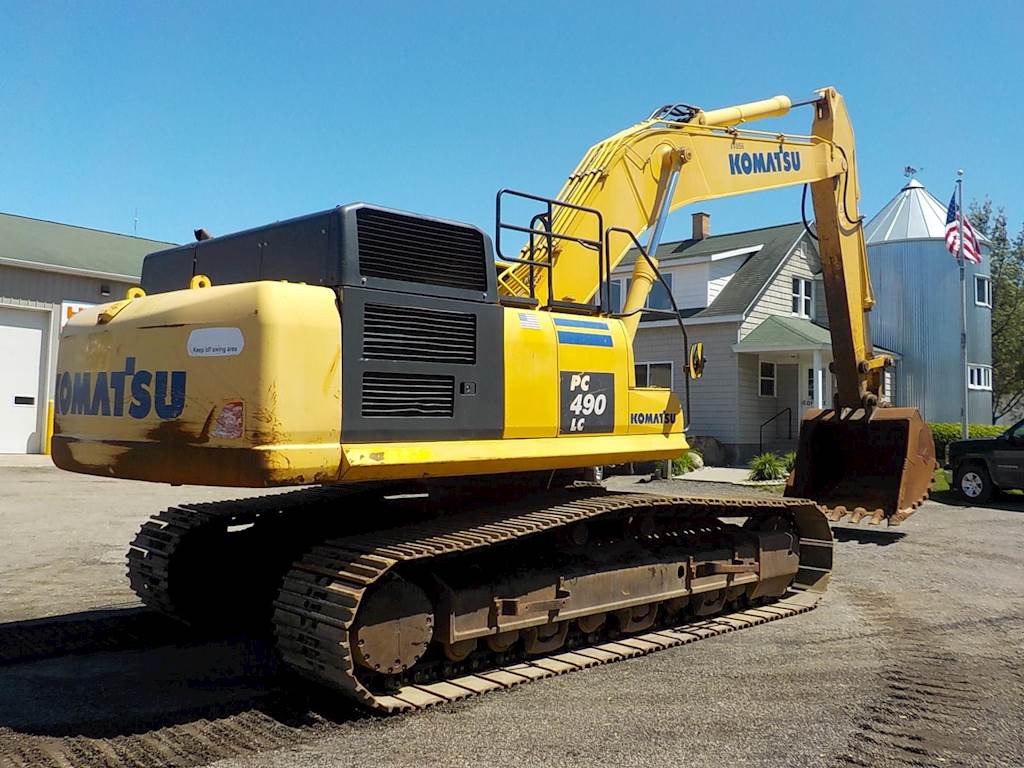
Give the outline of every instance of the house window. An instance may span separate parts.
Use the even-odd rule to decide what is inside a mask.
[[[792,301],[791,306],[793,314],[801,317],[810,318],[812,314],[813,298],[813,284],[811,280],[803,278],[795,277],[792,280]]]
[[[760,362],[759,367],[759,395],[765,397],[776,397],[776,363]]]
[[[658,362],[656,363],[639,363],[635,365],[636,386],[641,387],[654,387],[671,388],[672,384],[672,370],[673,366],[671,362]]]
[[[882,399],[892,404],[894,400],[894,375],[891,368],[886,368],[882,376],[880,389],[879,393]]]
[[[616,313],[621,312],[623,296],[622,285],[621,281],[615,280],[609,281],[611,307],[610,305],[609,309],[611,312]]]
[[[671,310],[672,306],[668,294],[660,280],[655,279],[647,300],[646,307],[652,309],[667,310]],[[662,272],[663,276],[669,288],[672,289],[672,274]]]
[[[991,366],[983,365],[970,365],[968,368],[968,383],[969,389],[991,391],[992,389],[992,370]]]
[[[645,309],[672,310],[672,305],[667,292],[661,282],[655,278],[645,304]],[[623,311],[625,302],[632,282],[631,278],[610,280],[611,292],[612,311],[617,312]],[[663,277],[671,290],[673,284],[672,273],[663,272]],[[651,318],[658,321],[663,318]]]
[[[979,306],[992,307],[992,291],[990,278],[980,275],[975,275],[975,304]]]

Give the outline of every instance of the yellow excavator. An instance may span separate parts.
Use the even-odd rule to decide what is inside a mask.
[[[712,111],[675,103],[590,149],[555,199],[503,189],[497,196],[495,241],[473,226],[360,203],[217,238],[197,229],[196,242],[147,256],[140,284],[125,299],[77,313],[62,332],[55,396],[54,462],[69,471],[176,484],[306,488],[233,501],[173,506],[146,521],[129,550],[130,584],[148,606],[189,623],[258,621],[270,626],[280,658],[287,667],[380,712],[412,710],[701,639],[800,613],[814,607],[831,577],[832,539],[827,516],[902,522],[925,498],[935,464],[930,431],[915,410],[879,407],[878,393],[888,358],[873,353],[866,317],[873,303],[860,217],[853,134],[842,97],[830,87],[803,104],[815,112],[808,137],[750,130],[745,123],[786,113],[794,106],[786,96]],[[709,498],[616,493],[581,478],[586,467],[675,458],[687,450],[681,401],[668,389],[636,386],[632,345],[651,287],[662,278],[653,254],[670,211],[694,201],[801,184],[811,191],[834,354],[835,407],[807,414],[785,498]],[[631,249],[638,255],[624,308],[612,306],[609,275]],[[696,344],[690,351],[687,375],[697,378],[704,362]]]

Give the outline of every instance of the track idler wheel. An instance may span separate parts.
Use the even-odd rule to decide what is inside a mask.
[[[493,653],[504,653],[511,649],[518,640],[520,635],[519,630],[511,630],[491,635],[486,637],[486,645]]]
[[[691,604],[695,616],[708,616],[719,612],[723,609],[726,599],[726,589],[698,593],[692,596]]]
[[[569,630],[569,622],[564,621],[521,630],[526,653],[532,655],[549,653],[558,649],[564,645]]]
[[[580,631],[585,635],[589,635],[598,631],[607,621],[607,613],[598,613],[587,616],[580,617],[577,621],[577,625]]]
[[[390,675],[398,674],[412,667],[425,653],[433,634],[433,605],[426,593],[418,586],[393,574],[367,597],[357,616],[351,632],[354,661],[364,669]]]
[[[443,646],[444,653],[447,659],[453,662],[461,662],[468,658],[476,649],[478,645],[478,641],[474,638],[453,643],[445,643]]]
[[[618,610],[612,612],[618,623],[620,631],[624,634],[628,634],[645,631],[655,624],[659,611],[659,605],[654,603]]]

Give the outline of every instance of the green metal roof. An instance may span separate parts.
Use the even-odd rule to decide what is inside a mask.
[[[799,351],[805,350],[826,349],[831,348],[831,336],[828,328],[808,319],[793,316],[773,315],[764,320],[737,344],[732,347],[735,352]],[[898,353],[875,346],[875,350],[899,358]]]
[[[826,348],[831,344],[829,329],[805,318],[774,315],[765,319],[734,347],[736,352],[753,351],[762,351],[769,348],[791,349]]]
[[[42,220],[12,214],[0,213],[0,262],[21,264],[25,267],[123,276],[136,278],[141,275],[143,258],[149,253],[171,247],[175,244]]]

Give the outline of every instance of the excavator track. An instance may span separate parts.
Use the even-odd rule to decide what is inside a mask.
[[[269,602],[290,562],[327,531],[339,529],[345,520],[338,513],[339,502],[370,492],[365,488],[322,487],[252,498],[172,506],[151,517],[141,528],[127,551],[127,573],[132,589],[149,608],[193,626],[241,619],[250,623],[269,616]],[[244,589],[237,584],[238,574],[245,574]]]
[[[327,540],[308,551],[287,573],[274,604],[273,624],[277,648],[284,662],[304,677],[337,690],[364,707],[386,713],[411,711],[584,668],[642,655],[806,612],[814,607],[827,586],[832,562],[832,541],[827,519],[813,503],[796,499],[730,499],[606,493],[591,487],[568,489],[499,508],[478,509],[393,528]],[[450,656],[413,665],[396,676],[369,671],[368,655],[356,638],[367,599],[390,578],[400,580],[403,569],[428,566],[432,563],[547,534],[566,532],[581,523],[641,517],[648,512],[684,521],[744,517],[753,529],[774,530],[779,520],[789,520],[799,540],[799,566],[794,578],[780,599],[740,605],[744,599],[724,603],[718,615],[684,618],[670,615],[634,634],[613,631],[564,633],[562,646],[547,653],[479,651],[453,661]],[[426,632],[434,631],[428,618]]]

